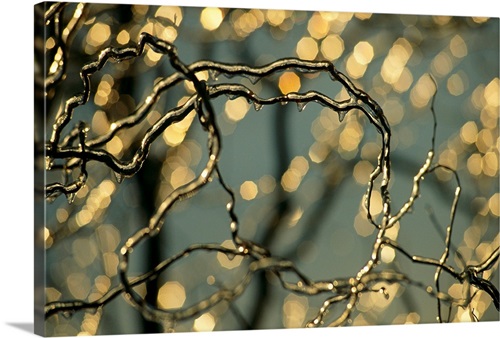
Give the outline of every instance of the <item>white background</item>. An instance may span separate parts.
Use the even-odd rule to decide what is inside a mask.
[[[0,337],[33,337],[33,135],[33,7],[36,1],[8,0],[0,5],[1,26],[0,45],[1,64],[0,79],[1,90],[0,121],[0,316]],[[405,14],[429,14],[500,17],[498,6],[493,0],[429,0],[407,1],[382,0],[330,1],[319,1],[275,0],[271,1],[257,0],[248,1],[220,0],[134,1],[105,0],[100,2],[115,3],[133,3],[163,5],[241,7],[319,10]],[[334,329],[290,330],[259,331],[258,334],[272,334],[279,337],[298,337],[304,335],[316,337],[337,336],[356,336],[367,333],[377,337],[398,334],[435,337],[441,335],[490,335],[500,331],[500,322],[472,324],[425,324],[409,326],[378,326]],[[235,332],[221,332],[206,334],[174,334],[180,337],[228,337]],[[249,337],[257,332],[243,331],[237,334],[241,337]],[[125,337],[144,337],[141,335],[128,335]],[[161,335],[148,335],[152,337]]]

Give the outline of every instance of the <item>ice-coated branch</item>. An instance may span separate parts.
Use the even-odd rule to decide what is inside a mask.
[[[203,60],[187,64],[182,61],[175,45],[148,33],[142,33],[136,44],[121,48],[108,47],[102,50],[95,61],[83,65],[80,72],[83,90],[64,102],[63,108],[54,119],[49,139],[45,145],[46,171],[62,172],[62,180],[49,183],[45,186],[45,197],[50,202],[65,194],[70,203],[86,184],[92,174],[89,163],[111,170],[119,182],[136,174],[143,168],[152,148],[169,126],[185,120],[193,111],[206,137],[206,159],[201,168],[190,181],[170,192],[155,208],[146,224],[137,224],[133,233],[128,234],[119,251],[119,282],[99,298],[91,302],[79,300],[57,301],[45,305],[45,317],[88,309],[102,308],[120,294],[148,320],[164,323],[193,318],[222,302],[232,303],[245,292],[257,273],[269,272],[279,280],[281,287],[287,291],[306,296],[321,295],[323,300],[316,314],[305,323],[305,327],[345,325],[356,310],[360,295],[370,292],[379,292],[388,297],[386,289],[378,284],[403,284],[419,288],[437,300],[437,319],[442,322],[441,303],[458,306],[468,306],[472,297],[456,299],[441,290],[439,281],[442,274],[446,273],[464,285],[468,284],[489,294],[498,310],[499,304],[498,289],[481,274],[497,268],[499,251],[498,246],[481,264],[465,264],[462,270],[455,268],[448,260],[453,249],[452,236],[460,194],[462,188],[457,173],[447,166],[434,163],[437,121],[433,101],[431,108],[434,120],[432,143],[424,162],[414,177],[411,192],[406,202],[398,210],[393,207],[389,190],[391,175],[391,128],[379,104],[328,61],[308,61],[295,58],[284,58],[259,66]],[[321,281],[302,272],[292,260],[276,256],[272,250],[241,235],[235,195],[230,185],[224,179],[225,169],[219,163],[223,149],[223,137],[218,124],[218,114],[212,102],[219,97],[242,98],[252,104],[256,111],[270,105],[295,104],[300,111],[313,102],[336,112],[341,122],[349,111],[360,110],[381,136],[380,150],[375,168],[371,173],[364,198],[366,218],[377,229],[367,259],[353,276],[338,278],[340,271],[330,271],[331,277]],[[228,233],[236,249],[229,249],[219,244],[207,243],[194,244],[163,260],[153,268],[137,276],[131,276],[130,261],[136,247],[156,236],[169,224],[167,216],[178,202],[192,197],[209,184],[218,184],[224,192],[228,222]],[[88,103],[95,91],[91,88],[92,79],[106,64],[139,58],[149,49],[162,55],[166,60],[171,74],[156,81],[151,91],[132,113],[113,122],[107,131],[97,136],[88,136],[88,121],[79,122],[78,109]],[[234,285],[220,284],[215,292],[196,303],[177,309],[166,310],[146,300],[135,288],[155,280],[171,266],[194,252],[215,253],[242,256],[245,260],[245,271]],[[419,198],[423,179],[438,170],[445,170],[454,174],[456,185],[442,252],[438,258],[413,255],[396,240],[387,235],[388,230],[400,223]],[[340,84],[349,97],[343,101],[335,100],[327,88],[321,91],[293,92],[265,97],[241,83],[225,82],[220,78],[249,78],[253,84],[283,71],[312,74],[327,73],[331,81]],[[163,96],[184,83],[191,83],[195,91],[182,103],[162,111],[159,118],[142,133],[135,149],[125,148],[126,156],[119,158],[104,148],[120,133],[126,133],[146,119],[158,104]],[[381,260],[383,247],[389,247],[413,263],[435,267],[434,287],[410,278],[404,273],[386,269]],[[65,74],[67,32],[64,36],[57,33],[61,63],[46,80],[52,86]],[[382,199],[382,217],[378,222],[371,214],[371,197],[378,185]],[[46,22],[59,24],[58,17],[66,6],[55,3],[46,13]],[[69,32],[81,21],[83,7],[74,14]],[[335,306],[341,309],[339,316],[325,322],[326,315]],[[196,74],[207,71],[212,80],[200,80]],[[78,174],[73,179],[73,170]]]

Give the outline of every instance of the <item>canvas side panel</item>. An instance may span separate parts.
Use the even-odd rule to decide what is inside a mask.
[[[46,220],[45,213],[45,200],[44,196],[45,176],[44,143],[45,145],[45,116],[46,108],[44,79],[45,81],[45,52],[46,32],[44,20],[44,15],[47,8],[47,3],[42,3],[34,5],[34,168],[34,281],[34,332],[38,335],[45,336],[45,323],[44,316],[45,294],[45,274],[46,272],[44,239],[45,225]]]

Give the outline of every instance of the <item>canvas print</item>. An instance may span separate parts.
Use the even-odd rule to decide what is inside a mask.
[[[118,4],[44,2],[34,7],[35,97],[34,130],[35,182],[35,332],[44,336],[104,335],[304,328],[437,323],[499,321],[499,91],[499,18],[293,10],[256,8],[232,8]]]

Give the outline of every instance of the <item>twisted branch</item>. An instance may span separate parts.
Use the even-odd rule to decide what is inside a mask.
[[[66,175],[62,182],[47,183],[45,190],[46,199],[51,202],[63,193],[71,202],[77,192],[85,186],[88,176],[87,166],[89,162],[96,162],[112,170],[120,183],[126,177],[131,177],[139,171],[148,157],[152,145],[170,125],[184,120],[193,110],[201,126],[207,134],[207,160],[202,170],[189,182],[171,192],[156,209],[147,224],[128,237],[120,251],[119,277],[121,282],[94,302],[74,301],[51,302],[45,306],[45,317],[61,313],[100,308],[121,295],[148,320],[166,322],[187,319],[206,311],[221,302],[232,302],[245,291],[256,273],[269,270],[278,278],[283,288],[289,291],[305,295],[325,294],[325,299],[315,316],[307,322],[306,327],[323,326],[325,316],[332,306],[342,304],[343,308],[339,315],[327,324],[332,326],[345,325],[355,310],[360,294],[367,292],[381,292],[386,295],[385,289],[375,286],[380,282],[412,285],[422,289],[437,300],[438,321],[442,321],[441,302],[462,306],[467,306],[472,298],[455,299],[440,290],[439,281],[443,271],[461,283],[467,283],[488,293],[499,310],[499,292],[492,283],[482,277],[482,273],[497,267],[499,251],[498,246],[485,261],[476,265],[466,265],[461,272],[446,262],[450,254],[452,231],[461,189],[460,181],[456,172],[447,166],[434,163],[436,130],[437,125],[433,99],[431,107],[434,123],[431,147],[423,164],[413,179],[413,187],[407,202],[393,214],[389,190],[391,164],[390,157],[391,129],[380,106],[365,92],[359,89],[329,61],[307,61],[295,58],[281,59],[260,67],[203,60],[188,64],[182,62],[174,45],[147,33],[142,33],[134,46],[122,48],[105,48],[99,55],[98,59],[83,66],[80,73],[84,91],[67,100],[63,109],[55,118],[50,138],[45,146],[46,170],[62,170]],[[235,209],[236,200],[233,191],[223,178],[223,172],[218,163],[222,149],[222,139],[212,101],[224,95],[230,99],[243,97],[258,110],[267,105],[295,103],[301,111],[309,102],[315,102],[336,112],[341,122],[347,113],[353,110],[360,110],[382,137],[376,166],[370,176],[364,200],[366,207],[366,217],[377,230],[368,259],[353,277],[314,281],[299,270],[292,261],[274,256],[270,250],[240,235],[238,218]],[[229,230],[236,249],[229,249],[217,244],[195,244],[164,260],[153,269],[135,277],[129,277],[129,262],[131,254],[138,245],[159,234],[164,226],[166,216],[177,202],[190,198],[215,179],[229,197],[226,207],[230,221]],[[88,129],[84,121],[66,130],[75,117],[77,108],[86,104],[92,95],[91,78],[111,60],[117,62],[137,58],[143,54],[147,47],[167,58],[173,73],[157,82],[148,96],[131,114],[112,123],[109,132],[93,138],[87,138]],[[174,263],[196,251],[215,252],[241,256],[250,260],[247,271],[233,287],[221,286],[213,294],[191,306],[175,310],[166,310],[148,302],[134,288],[157,278]],[[387,230],[402,220],[413,206],[420,195],[420,185],[425,176],[439,169],[453,172],[457,185],[447,226],[443,253],[438,259],[412,255],[395,240],[387,237]],[[260,97],[247,86],[237,83],[212,83],[197,79],[196,73],[207,71],[213,76],[246,77],[255,82],[284,70],[299,73],[326,73],[346,90],[349,98],[340,102],[319,91],[295,92],[269,97]],[[137,149],[131,154],[128,161],[121,160],[102,148],[119,132],[125,132],[145,119],[164,93],[183,82],[191,82],[196,90],[183,104],[168,110],[145,132]],[[434,278],[435,288],[411,279],[403,273],[386,270],[379,271],[381,252],[384,246],[389,246],[416,264],[425,264],[436,268]],[[371,197],[375,187],[375,181],[380,177],[383,216],[378,223],[371,214]],[[46,22],[56,20],[65,5],[56,4],[46,12]],[[48,82],[53,85],[65,71],[63,61],[61,67]],[[75,181],[69,180],[69,174],[78,169],[80,173]],[[290,282],[285,279],[285,272],[294,276],[298,281]],[[60,45],[64,54],[64,40],[59,40]],[[81,17],[75,14],[75,23]]]

